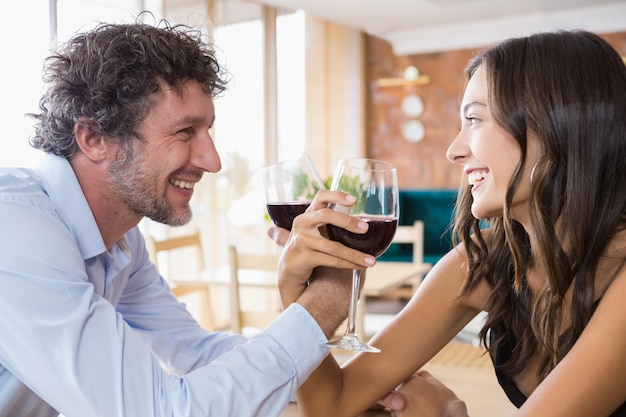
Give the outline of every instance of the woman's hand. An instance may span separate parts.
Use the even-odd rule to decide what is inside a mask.
[[[391,411],[392,416],[397,417],[468,417],[466,405],[448,388],[426,371],[418,371],[392,392],[378,402]]]
[[[325,267],[323,275],[326,278],[334,273],[341,275],[353,269],[362,269],[375,265],[375,257],[363,253],[349,248],[340,243],[329,240],[325,235],[326,224],[332,224],[356,233],[364,233],[368,228],[368,224],[360,219],[327,207],[332,204],[348,207],[354,204],[355,198],[343,192],[322,190],[318,194],[306,212],[299,216],[294,220],[291,233],[283,229],[272,227],[268,230],[268,235],[280,246],[285,246],[278,266],[279,278],[279,288],[283,305],[286,306],[295,301],[305,290],[310,280],[316,278],[314,271],[316,267]]]

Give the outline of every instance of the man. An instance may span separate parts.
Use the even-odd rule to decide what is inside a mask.
[[[0,169],[0,416],[34,417],[143,416],[277,416],[298,387],[329,352],[323,344],[346,316],[350,288],[349,279],[334,279],[319,268],[301,297],[259,336],[251,340],[221,332],[211,333],[201,328],[173,296],[149,259],[137,224],[144,216],[172,226],[186,224],[191,218],[189,203],[195,185],[205,172],[220,171],[220,160],[209,132],[214,120],[213,96],[225,90],[223,74],[210,47],[203,43],[198,32],[185,26],[134,24],[103,24],[86,33],[75,35],[64,47],[46,60],[45,79],[49,85],[40,103],[32,145],[45,152],[40,163],[32,169]],[[368,259],[337,265],[348,269],[366,266]],[[357,230],[357,221],[345,215],[340,225]],[[304,286],[309,277],[298,277],[296,285]],[[291,277],[280,277],[289,286]]]

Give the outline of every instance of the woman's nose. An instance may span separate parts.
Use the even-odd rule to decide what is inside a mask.
[[[462,163],[467,157],[469,153],[469,148],[464,140],[464,132],[460,131],[449,146],[446,152],[446,156],[448,160],[454,163]]]

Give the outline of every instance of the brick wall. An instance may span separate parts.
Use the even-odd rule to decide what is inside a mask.
[[[461,172],[460,167],[449,162],[445,155],[446,149],[457,133],[460,125],[459,106],[463,90],[464,78],[463,71],[469,59],[475,54],[477,50],[463,50],[405,56],[396,56],[389,43],[377,37],[366,36],[366,77],[368,84],[366,114],[366,148],[369,157],[386,160],[398,166],[400,188],[457,188]],[[417,118],[425,126],[425,136],[420,142],[410,143],[403,137],[402,127],[407,118],[401,110],[402,99],[411,92],[420,96],[424,104],[424,112]],[[380,78],[399,77],[404,69],[410,65],[416,66],[421,74],[428,75],[431,79],[428,85],[387,87],[379,87],[375,81]],[[603,35],[622,55],[626,57],[626,32]]]

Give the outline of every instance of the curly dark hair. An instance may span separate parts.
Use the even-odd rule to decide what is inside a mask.
[[[514,344],[512,356],[502,369],[513,376],[525,368],[534,353],[541,352],[539,377],[544,378],[569,351],[591,318],[599,297],[594,288],[598,263],[612,237],[626,225],[626,68],[617,51],[599,36],[585,31],[559,31],[508,40],[480,54],[471,61],[466,70],[468,80],[481,65],[486,71],[491,112],[499,125],[515,138],[521,148],[521,159],[508,187],[503,217],[478,220],[471,215],[472,197],[468,186],[462,184],[456,210],[455,233],[465,244],[468,267],[466,293],[484,278],[493,287],[489,315],[481,334],[493,355],[501,344]],[[527,140],[529,132],[538,137],[544,154],[533,170],[529,200],[532,222],[540,247],[531,252],[539,255],[532,260],[529,237],[524,228],[507,214],[526,163]],[[526,283],[526,271],[530,264],[540,265],[547,275],[548,284],[540,294],[532,294]],[[566,294],[571,288],[573,292],[570,311],[564,311]],[[482,238],[483,221],[489,224],[491,231],[488,241]],[[572,322],[564,332],[559,331],[566,315]],[[498,329],[499,338],[487,338],[490,329]]]
[[[98,133],[119,141],[126,148],[133,138],[138,138],[137,129],[151,107],[150,96],[161,89],[163,82],[178,90],[189,80],[197,81],[206,93],[215,96],[224,91],[227,82],[226,73],[218,63],[213,49],[204,39],[202,30],[179,24],[173,25],[163,20],[154,25],[140,22],[125,24],[100,23],[92,30],[75,35],[57,51],[45,59],[44,80],[49,86],[39,103],[40,113],[29,115],[36,120],[35,134],[30,141],[33,147],[70,159],[77,148],[73,133],[76,122],[86,123]]]

